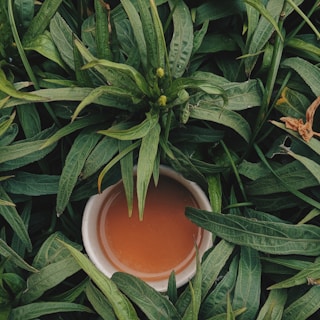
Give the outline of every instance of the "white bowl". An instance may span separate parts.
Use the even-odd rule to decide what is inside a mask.
[[[92,196],[88,201],[85,208],[82,223],[82,236],[85,249],[90,259],[96,266],[99,270],[103,272],[106,276],[111,277],[115,272],[119,271],[111,261],[106,256],[101,247],[98,235],[97,228],[100,212],[104,204],[106,196],[110,194],[117,184],[107,188],[100,194]],[[207,196],[197,184],[186,179],[180,174],[168,167],[161,165],[160,168],[160,180],[162,175],[164,175],[175,180],[187,189],[193,196],[199,208],[204,210],[211,211],[211,207]],[[183,269],[175,274],[177,287],[180,287],[187,283],[194,275],[196,271],[196,261],[195,256],[188,265]],[[201,234],[202,234],[201,238],[198,242],[198,250],[200,259],[206,250],[212,246],[212,234],[206,230],[202,230]],[[143,280],[145,281],[156,290],[160,292],[164,292],[167,290],[168,282],[168,277],[160,280],[154,280],[150,277],[151,281],[147,278]],[[133,275],[140,277],[138,273],[128,271]]]

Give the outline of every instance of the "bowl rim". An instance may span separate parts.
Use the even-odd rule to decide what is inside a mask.
[[[108,260],[99,245],[96,225],[98,220],[99,212],[106,196],[111,192],[118,183],[121,183],[121,179],[116,183],[106,188],[101,194],[97,194],[90,197],[87,202],[83,213],[82,224],[82,229],[81,229],[84,248],[89,258],[98,269],[107,276],[111,278],[114,273],[119,271]],[[179,173],[170,167],[161,164],[159,167],[159,171],[160,175],[164,175],[176,181],[186,188],[193,195],[201,210],[211,211],[211,206],[207,196],[201,188],[196,183],[185,178]],[[184,269],[175,275],[177,288],[181,287],[189,281],[196,274],[196,259],[193,259]],[[199,259],[201,259],[205,251],[212,247],[212,233],[202,228],[202,237],[199,247],[197,248]],[[168,284],[168,279],[154,280],[147,280],[143,280],[159,292],[166,292]]]

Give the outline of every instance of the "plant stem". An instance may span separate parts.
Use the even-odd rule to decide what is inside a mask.
[[[315,3],[308,15],[305,15],[303,11],[291,0],[287,0],[287,4],[288,2],[296,12],[302,17],[303,21],[298,27],[290,36],[291,37],[295,36],[296,34],[301,28],[306,22],[313,31],[317,37],[319,40],[320,38],[320,33],[318,30],[310,20],[308,16],[309,16],[311,16],[311,15],[319,5],[320,3],[319,1],[315,2]]]

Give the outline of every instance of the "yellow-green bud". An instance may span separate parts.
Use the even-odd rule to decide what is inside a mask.
[[[163,68],[159,67],[156,71],[156,74],[158,78],[163,78],[165,74],[165,72]]]
[[[167,97],[165,95],[161,95],[158,100],[158,104],[163,107],[166,106],[167,101]]]

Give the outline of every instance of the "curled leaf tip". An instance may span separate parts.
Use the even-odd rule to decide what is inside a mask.
[[[309,142],[313,136],[315,136],[320,137],[320,133],[313,131],[312,127],[315,113],[320,104],[320,95],[308,108],[306,111],[306,122],[304,123],[303,119],[299,119],[292,117],[281,117],[280,120],[285,123],[286,128],[296,131],[297,131],[304,141]]]

